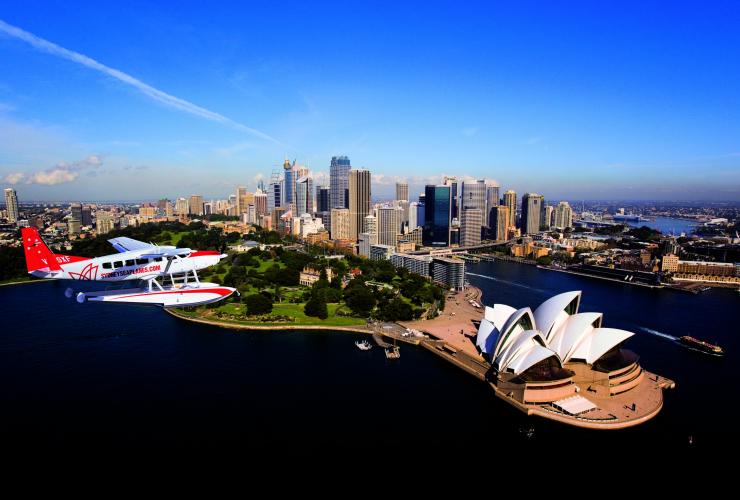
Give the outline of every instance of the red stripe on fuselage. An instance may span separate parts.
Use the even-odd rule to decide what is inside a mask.
[[[143,296],[162,295],[166,294],[181,293],[214,293],[220,296],[227,296],[234,292],[230,289],[222,288],[206,288],[204,289],[176,290],[172,291],[149,292],[145,293],[121,296],[115,298],[129,298]]]
[[[220,252],[214,251],[198,251],[190,254],[189,257],[210,256],[217,256],[221,255]]]

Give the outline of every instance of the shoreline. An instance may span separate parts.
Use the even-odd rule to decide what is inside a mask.
[[[38,283],[43,282],[54,281],[56,280],[49,278],[45,278],[47,279],[31,279],[24,281],[19,281],[4,283],[0,283],[0,287],[5,286],[21,285],[33,283]]]
[[[652,289],[666,289],[665,285],[650,285],[642,283],[625,281],[618,279],[601,276],[575,271],[538,265],[536,267],[543,270],[559,272],[580,276],[610,281],[617,283],[639,286]]]

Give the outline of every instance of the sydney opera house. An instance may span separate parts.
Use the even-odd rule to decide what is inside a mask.
[[[562,293],[549,299],[533,311],[528,307],[517,309],[501,304],[486,308],[477,333],[476,344],[481,353],[492,365],[487,379],[495,386],[497,395],[528,413],[587,427],[615,428],[633,425],[645,421],[658,413],[662,406],[662,389],[674,386],[672,381],[645,371],[638,362],[638,356],[624,347],[624,343],[635,334],[629,331],[603,327],[603,314],[594,312],[579,312],[581,291]]]

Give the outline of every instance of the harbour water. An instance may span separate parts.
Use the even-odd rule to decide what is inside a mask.
[[[639,227],[646,226],[661,231],[662,234],[668,235],[672,234],[679,237],[682,233],[689,235],[693,234],[697,224],[696,222],[691,220],[663,217],[656,217],[655,220],[640,221],[638,222],[629,221],[628,224],[633,227]]]
[[[470,264],[470,281],[483,289],[484,304],[537,305],[552,294],[573,289],[584,290],[582,310],[604,311],[606,325],[637,332],[629,344],[646,368],[675,380],[678,388],[667,392],[664,410],[654,420],[630,430],[603,432],[578,429],[523,415],[495,397],[489,387],[423,349],[405,346],[400,360],[386,360],[381,349],[362,352],[353,345],[360,335],[328,332],[237,332],[178,320],[153,307],[77,303],[63,296],[68,283],[51,282],[0,288],[0,300],[3,305],[3,326],[0,338],[0,432],[6,446],[36,449],[93,448],[223,448],[242,453],[270,451],[311,454],[316,450],[374,449],[391,447],[398,451],[473,449],[489,438],[499,443],[544,449],[580,440],[611,447],[631,443],[642,448],[657,445],[699,446],[722,441],[734,430],[736,404],[729,394],[735,388],[739,344],[736,329],[740,297],[735,291],[715,290],[696,296],[661,290],[649,290],[543,270],[510,262]],[[721,344],[727,352],[726,359],[715,359],[682,349],[668,338],[689,333]]]

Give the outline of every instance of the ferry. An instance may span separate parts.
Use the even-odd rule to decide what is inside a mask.
[[[368,341],[365,340],[361,341],[356,341],[355,344],[360,350],[365,351],[372,349],[372,346]]]
[[[704,341],[702,341],[690,336],[682,336],[676,340],[679,344],[689,349],[698,351],[707,354],[717,356],[723,356],[724,352],[722,348]]]

